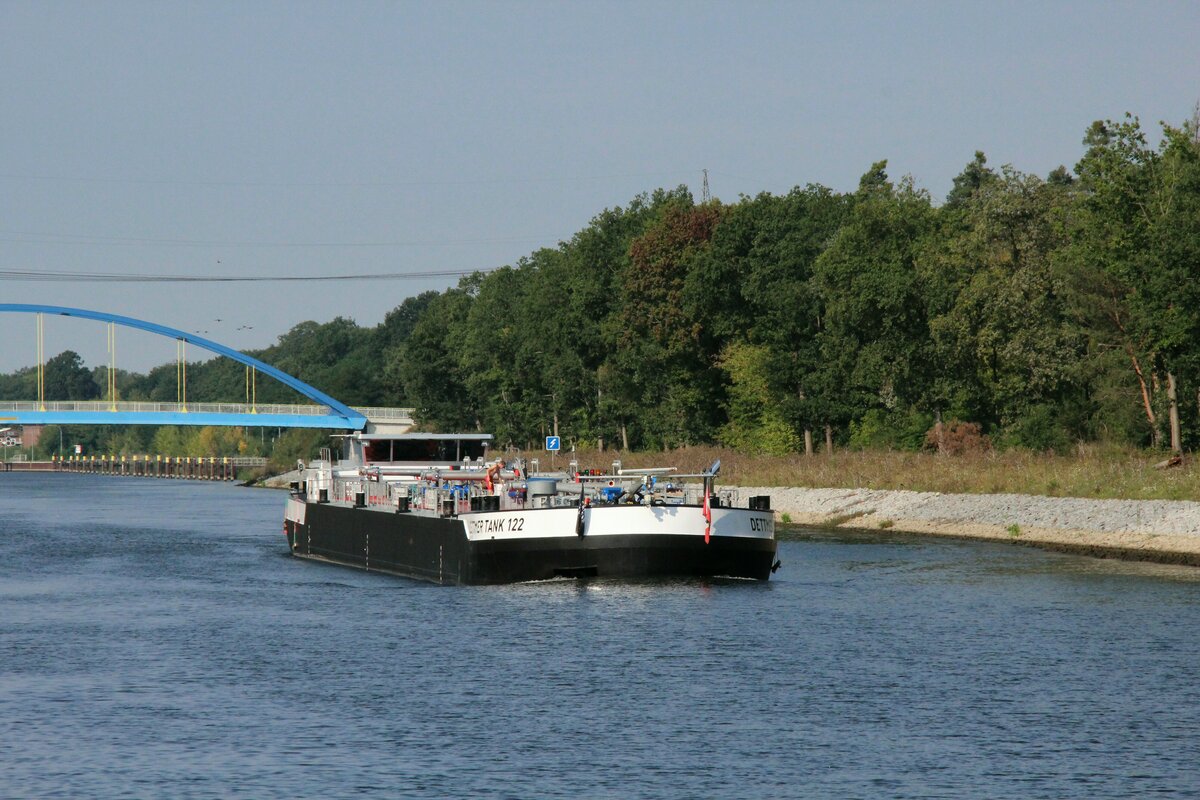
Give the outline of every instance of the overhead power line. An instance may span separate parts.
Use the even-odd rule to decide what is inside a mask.
[[[258,181],[162,179],[146,178],[18,173],[0,173],[0,180],[29,181],[60,183],[148,185],[219,187],[319,188],[345,188],[454,186],[569,183],[625,179],[660,178],[678,178],[695,172],[688,170],[636,173],[617,173],[584,175],[503,177],[438,180],[316,181]]]
[[[405,280],[450,277],[460,277],[476,273],[491,273],[495,268],[477,269],[434,270],[405,272],[332,275],[243,276],[229,275],[180,275],[78,272],[43,270],[0,269],[0,281],[62,282],[169,283],[317,282],[380,280]]]
[[[443,240],[315,241],[214,240],[179,238],[131,237],[32,231],[0,230],[0,241],[53,244],[184,246],[195,247],[294,248],[384,248],[452,246],[547,241],[552,237],[490,237],[455,240]]]

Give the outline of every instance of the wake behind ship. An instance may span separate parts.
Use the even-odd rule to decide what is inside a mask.
[[[778,565],[769,496],[750,497],[746,507],[738,507],[737,491],[714,488],[719,462],[704,473],[684,475],[669,469],[622,470],[618,461],[608,474],[580,474],[577,469],[554,473],[526,472],[524,463],[507,464],[500,458],[488,458],[489,434],[395,433],[377,430],[343,437],[350,457],[334,462],[329,451],[303,469],[287,502],[284,531],[294,556],[443,583],[492,584],[570,577],[729,577],[766,580]]]

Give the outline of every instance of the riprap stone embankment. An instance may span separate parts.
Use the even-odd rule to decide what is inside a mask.
[[[262,480],[259,485],[267,488],[280,489],[285,489],[289,488],[291,482],[301,480],[301,473],[297,469],[291,471],[267,477]]]
[[[759,487],[738,487],[742,498],[761,494],[770,495],[777,518],[786,512],[793,522],[803,525],[998,540],[1100,556],[1200,566],[1200,503],[1188,501],[1132,500],[1102,500],[1005,494],[975,495],[886,490]]]

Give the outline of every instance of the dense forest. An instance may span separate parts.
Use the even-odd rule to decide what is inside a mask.
[[[302,323],[256,356],[353,405],[412,405],[428,429],[492,431],[499,442],[527,446],[556,431],[574,445],[645,449],[714,442],[752,453],[812,452],[818,445],[915,449],[981,435],[997,446],[1062,451],[1078,441],[1107,441],[1180,450],[1200,444],[1200,150],[1196,121],[1169,126],[1153,145],[1136,118],[1093,123],[1078,164],[1043,177],[989,164],[982,152],[963,168],[943,203],[874,163],[849,194],[810,184],[788,193],[697,203],[685,187],[638,196],[626,206],[603,211],[569,240],[534,252],[514,265],[465,277],[456,287],[405,299],[378,327],[364,328],[347,319]],[[98,398],[107,378],[67,351],[46,364],[47,398]],[[197,400],[241,398],[246,378],[241,364],[218,359],[188,366],[188,396]],[[167,364],[144,375],[121,373],[116,382],[121,399],[176,399],[175,364]],[[0,377],[0,400],[33,397],[34,369]],[[259,402],[294,401],[289,389],[265,381],[256,388]],[[156,435],[123,431],[124,447]]]

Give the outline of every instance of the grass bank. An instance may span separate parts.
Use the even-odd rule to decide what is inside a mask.
[[[625,467],[673,466],[689,472],[702,470],[719,457],[722,462],[722,482],[746,485],[905,490],[950,493],[985,494],[1007,493],[1092,498],[1200,500],[1200,465],[1188,458],[1181,467],[1155,470],[1154,465],[1166,458],[1165,454],[1129,449],[1082,445],[1069,455],[1054,455],[1012,450],[943,457],[926,452],[846,451],[811,456],[752,456],[717,447],[686,447],[665,452],[625,453],[586,451],[577,454],[582,468],[606,468],[618,457]],[[550,465],[546,453],[529,454],[540,459],[543,469]],[[568,458],[560,456],[557,463],[564,466]]]

